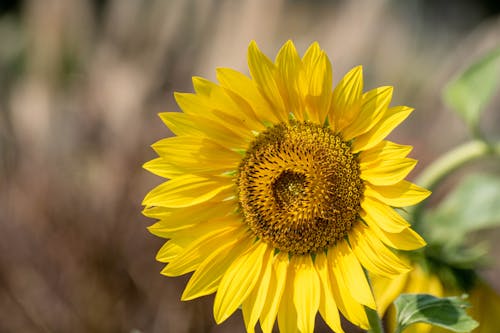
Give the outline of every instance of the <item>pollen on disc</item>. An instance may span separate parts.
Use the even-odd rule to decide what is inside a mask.
[[[251,144],[239,167],[237,180],[239,201],[245,222],[257,236],[281,251],[296,254],[314,253],[323,250],[343,238],[357,220],[363,191],[363,183],[359,176],[360,172],[357,158],[351,151],[350,145],[339,136],[326,127],[306,122],[291,121],[290,123],[280,123],[259,134]]]

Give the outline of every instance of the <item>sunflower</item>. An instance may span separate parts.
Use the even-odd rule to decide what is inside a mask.
[[[362,67],[353,68],[333,89],[331,64],[325,52],[314,42],[301,59],[292,42],[288,41],[280,50],[274,62],[267,58],[252,41],[248,49],[248,61],[251,77],[223,67],[217,70],[218,84],[198,77],[193,78],[194,93],[176,93],[175,98],[183,112],[168,112],[160,114],[161,119],[175,135],[151,145],[160,157],[144,164],[145,169],[169,180],[150,191],[143,201],[145,215],[159,220],[148,229],[155,235],[168,239],[157,255],[157,260],[167,264],[161,273],[167,276],[177,276],[193,272],[182,296],[183,301],[214,293],[214,319],[219,324],[241,307],[247,331],[253,332],[258,321],[263,332],[271,332],[276,319],[281,332],[313,332],[317,311],[333,331],[342,332],[339,312],[352,323],[366,330],[369,326],[364,307],[375,309],[376,304],[364,271],[387,277],[394,277],[410,269],[391,249],[414,250],[426,243],[393,208],[414,205],[429,195],[428,191],[404,180],[417,161],[406,157],[412,148],[385,140],[386,136],[413,111],[407,106],[389,107],[393,87],[381,87],[363,93]]]

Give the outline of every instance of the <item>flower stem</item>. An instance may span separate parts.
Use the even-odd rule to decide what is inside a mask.
[[[432,190],[449,174],[471,161],[488,156],[500,156],[500,141],[494,144],[490,144],[482,140],[473,140],[461,145],[450,151],[435,161],[426,168],[416,180],[415,183],[427,189]],[[422,209],[425,204],[422,203],[410,210],[410,212],[413,217],[413,223],[415,224],[419,222]]]
[[[470,161],[489,155],[500,155],[500,142],[493,144],[489,144],[483,141],[475,140],[461,145],[450,151],[427,167],[417,179],[416,181],[419,185],[431,190],[447,175]]]
[[[373,333],[382,333],[384,332],[381,319],[378,314],[376,310],[369,308],[365,306],[365,310],[370,326],[370,328],[368,332]]]

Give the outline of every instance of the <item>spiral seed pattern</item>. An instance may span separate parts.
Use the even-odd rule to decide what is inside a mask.
[[[350,144],[342,140],[341,136],[332,132],[329,128],[308,122],[292,121],[276,125],[259,134],[249,147],[238,169],[237,183],[239,200],[244,220],[256,236],[271,244],[278,250],[294,254],[316,253],[325,249],[344,237],[357,220],[364,188],[357,159],[351,151]]]

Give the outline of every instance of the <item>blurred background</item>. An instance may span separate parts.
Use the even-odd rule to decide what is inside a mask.
[[[410,105],[416,109],[412,116],[392,134],[393,140],[415,146],[412,156],[421,161],[412,178],[426,165],[446,151],[469,138],[466,127],[441,101],[441,90],[452,76],[500,43],[500,3],[494,0],[472,1],[369,0],[365,1],[247,0],[110,0],[106,1],[66,0],[1,0],[0,9],[0,332],[244,332],[240,312],[218,327],[212,319],[212,296],[181,303],[180,296],[188,277],[166,278],[158,274],[163,267],[153,259],[164,241],[149,234],[145,228],[153,222],[141,216],[141,201],[145,194],[162,180],[144,171],[141,165],[156,156],[148,145],[170,134],[157,116],[159,112],[178,109],[172,96],[174,91],[192,91],[191,78],[195,74],[215,81],[215,67],[231,67],[247,73],[246,49],[250,40],[255,39],[263,51],[273,59],[282,42],[292,38],[301,54],[316,39],[331,57],[335,83],[352,67],[363,63],[367,90],[382,85],[395,85],[394,104]],[[500,99],[497,95],[487,109],[481,125],[487,136],[498,139],[500,130]],[[492,283],[499,279],[498,259],[483,275]],[[493,244],[492,252],[500,254],[500,246]],[[318,332],[325,331],[324,325],[318,321]],[[438,190],[433,200],[440,200]]]

